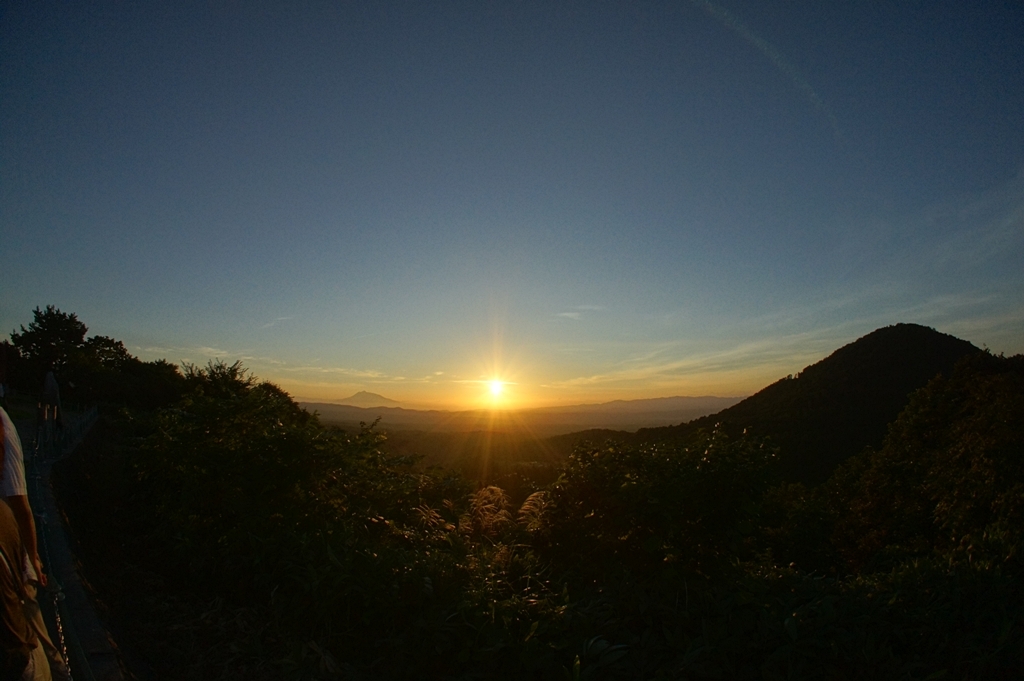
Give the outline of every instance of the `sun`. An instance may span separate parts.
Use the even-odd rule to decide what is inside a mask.
[[[501,395],[504,390],[505,385],[503,381],[494,379],[488,382],[490,392],[493,397],[497,397]]]

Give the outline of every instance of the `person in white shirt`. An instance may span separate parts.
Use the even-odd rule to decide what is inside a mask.
[[[47,580],[39,554],[34,516],[28,499],[22,445],[16,429],[7,412],[0,407],[0,420],[2,424],[4,453],[3,460],[3,476],[0,482],[0,495],[12,512],[18,526],[25,552],[23,569],[25,581],[26,611],[49,665],[35,665],[35,681],[46,681],[52,678],[63,679],[70,678],[65,662],[49,636],[38,605],[37,596],[37,585],[46,586]]]

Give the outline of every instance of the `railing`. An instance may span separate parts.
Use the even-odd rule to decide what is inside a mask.
[[[95,423],[98,417],[98,408],[94,406],[84,412],[73,416],[65,415],[63,426],[58,426],[50,412],[44,412],[43,417],[38,424],[34,448],[37,464],[51,464],[74,450]]]
[[[56,531],[60,532],[60,517],[50,517],[56,514],[52,500],[42,487],[47,483],[52,464],[72,452],[79,444],[97,420],[98,412],[95,406],[83,412],[72,416],[65,414],[62,426],[58,427],[49,412],[44,412],[43,417],[38,424],[31,463],[31,479],[33,502],[36,512],[37,530],[42,558],[50,573],[46,591],[51,597],[57,637],[54,642],[61,651],[73,678],[85,681],[95,681],[96,677],[77,632],[72,614],[69,609],[63,585],[57,575],[53,548],[55,539],[51,521],[58,524]]]

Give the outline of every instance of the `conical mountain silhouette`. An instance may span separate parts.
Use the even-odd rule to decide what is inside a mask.
[[[981,351],[970,343],[927,327],[914,324],[898,324],[879,329],[838,350],[795,376],[782,379],[737,404],[718,413],[678,426],[640,430],[635,437],[639,441],[660,441],[685,437],[699,428],[710,430],[718,423],[729,434],[736,435],[747,429],[755,435],[767,436],[780,448],[780,470],[786,479],[817,483],[827,478],[839,463],[868,446],[879,447],[888,427],[907,404],[910,393],[922,387],[938,374],[949,375],[959,358]]]
[[[396,407],[401,406],[399,402],[385,397],[375,393],[365,391],[361,391],[336,403],[339,404],[365,408],[382,407]]]

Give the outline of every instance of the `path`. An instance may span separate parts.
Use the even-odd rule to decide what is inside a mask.
[[[60,647],[61,633],[66,647],[72,676],[75,681],[123,681],[116,645],[103,625],[84,586],[62,517],[53,493],[50,475],[53,463],[72,452],[96,420],[96,412],[95,408],[82,414],[65,414],[65,428],[58,439],[44,431],[36,442],[35,424],[23,421],[16,423],[25,453],[30,502],[35,513],[41,556],[49,576],[49,586],[40,592],[40,603],[54,642]]]

